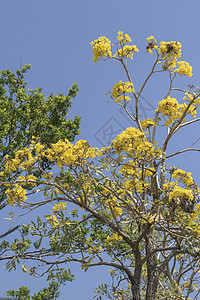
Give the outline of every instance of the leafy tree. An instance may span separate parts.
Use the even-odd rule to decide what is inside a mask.
[[[31,89],[27,88],[27,83],[24,78],[26,73],[30,69],[30,65],[26,65],[22,69],[18,70],[14,73],[9,70],[4,70],[0,72],[0,159],[0,169],[2,172],[8,157],[14,157],[16,152],[25,147],[29,147],[33,136],[40,137],[41,142],[49,146],[53,143],[67,138],[72,142],[77,134],[79,134],[80,118],[76,115],[73,121],[67,119],[68,112],[72,104],[72,98],[75,98],[78,92],[78,87],[76,83],[70,88],[67,95],[59,94],[55,95],[51,94],[46,98],[41,88]],[[56,299],[60,283],[52,282],[46,290],[45,288],[39,293],[34,295],[31,299],[47,299],[46,294],[51,292],[51,299]],[[20,299],[30,299],[29,293],[27,288],[23,287],[17,292],[14,291],[7,294],[16,296]],[[0,210],[6,206],[6,186],[0,185]],[[20,225],[17,225],[0,235],[0,239],[19,229]],[[49,161],[44,159],[42,163],[44,169],[50,169],[54,165]],[[7,248],[7,242],[3,241],[1,245],[1,250]],[[12,179],[19,175],[17,169],[12,174]],[[11,180],[10,174],[6,173],[7,182]],[[71,280],[71,276],[69,278],[65,280]],[[39,176],[39,171],[36,175]],[[52,292],[54,288],[55,292]]]
[[[7,291],[7,296],[15,297],[13,298],[16,300],[45,300],[58,299],[60,293],[58,290],[61,284],[65,284],[65,282],[66,280],[71,281],[74,279],[71,275],[69,271],[64,271],[66,272],[62,272],[62,277],[57,275],[61,275],[61,271],[60,273],[58,272],[56,277],[57,281],[57,283],[54,279],[52,282],[50,282],[48,287],[46,288],[41,289],[38,293],[36,293],[32,296],[30,296],[30,289],[24,286],[20,287],[17,291],[13,290],[11,290]]]
[[[26,288],[28,287],[23,286],[18,289],[17,291],[13,290],[11,290],[7,291],[7,296],[11,296],[15,298],[12,299],[21,300],[31,300],[29,299],[36,300],[43,300],[58,299],[59,293],[58,291],[59,285],[54,282],[50,282],[49,286],[48,288],[44,288],[39,292],[37,294],[35,293],[31,298],[30,294],[30,290]]]
[[[80,118],[75,116],[74,120],[67,120],[66,118],[72,103],[71,99],[77,95],[78,87],[76,83],[70,88],[67,96],[60,94],[54,95],[50,94],[46,99],[41,88],[29,89],[24,79],[25,73],[30,69],[30,65],[26,65],[21,70],[17,70],[15,74],[9,70],[4,70],[0,72],[0,155],[0,159],[1,163],[0,168],[2,169],[8,156],[14,158],[15,152],[25,147],[29,147],[31,142],[32,136],[39,136],[42,143],[44,143],[49,146],[59,140],[63,140],[66,138],[73,142],[75,136],[79,134]],[[5,198],[5,187],[1,186],[0,197],[1,208],[6,205]],[[45,161],[43,163],[43,167],[50,167],[50,164]]]
[[[195,91],[191,86],[186,90],[174,87],[175,78],[179,75],[192,76],[192,68],[187,62],[179,60],[181,56],[181,44],[175,41],[158,43],[153,36],[147,38],[147,53],[155,53],[155,62],[149,74],[136,93],[127,66],[128,58],[132,59],[138,50],[136,46],[127,44],[132,41],[129,35],[120,31],[118,35],[117,50],[114,55],[110,40],[105,37],[101,37],[92,42],[94,61],[113,59],[121,64],[127,76],[127,82],[120,81],[114,85],[112,91],[108,93],[115,102],[124,109],[133,122],[133,127],[128,128],[116,137],[109,146],[99,149],[91,147],[87,141],[81,140],[74,144],[67,139],[53,143],[50,147],[37,139],[33,139],[30,146],[16,152],[15,157],[7,158],[1,177],[1,185],[6,186],[7,204],[34,209],[50,202],[54,203],[53,209],[47,216],[39,217],[21,229],[22,238],[1,246],[1,260],[7,260],[6,267],[10,270],[23,260],[23,271],[36,276],[40,271],[40,266],[46,266],[46,270],[42,275],[70,262],[78,262],[85,271],[92,267],[108,266],[111,277],[111,284],[102,284],[95,290],[96,294],[94,298],[144,300],[161,299],[198,299],[200,292],[200,238],[200,213],[199,190],[190,173],[170,165],[170,158],[191,151],[200,151],[196,148],[189,148],[168,154],[168,144],[176,132],[200,120],[195,116],[200,104],[200,93],[198,87]],[[159,102],[153,119],[139,120],[139,104],[141,93],[153,74],[158,74],[163,72],[169,75],[169,87],[167,92]],[[56,176],[42,165],[44,158],[56,165],[60,171]],[[32,193],[40,191],[41,200],[36,203],[30,199],[26,204],[27,188],[31,189]],[[132,94],[135,107],[135,114],[131,116],[126,103],[131,100]],[[159,146],[156,142],[158,127],[164,137],[163,141]],[[19,176],[7,182],[7,175],[17,171]],[[31,268],[26,268],[26,260],[34,262]],[[36,176],[37,172],[41,173],[40,178]],[[33,265],[37,260],[38,266]]]

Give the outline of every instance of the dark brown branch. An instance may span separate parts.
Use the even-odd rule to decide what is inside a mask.
[[[0,238],[2,238],[8,235],[16,230],[21,226],[19,225],[17,225],[17,226],[9,230],[5,233],[1,235],[0,234]]]

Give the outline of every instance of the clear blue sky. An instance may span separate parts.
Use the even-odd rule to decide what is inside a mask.
[[[131,125],[120,112],[118,107],[104,94],[119,80],[126,80],[125,75],[120,65],[113,61],[93,63],[90,42],[100,36],[105,35],[115,43],[117,34],[120,29],[131,36],[134,44],[138,46],[140,52],[135,55],[134,61],[130,63],[130,69],[136,91],[148,73],[153,62],[153,57],[145,53],[146,39],[149,35],[155,35],[158,41],[180,41],[182,45],[183,60],[188,61],[194,68],[193,77],[179,82],[182,87],[190,83],[200,87],[200,61],[199,57],[200,41],[199,17],[200,7],[200,1],[176,0],[161,1],[157,0],[125,0],[121,1],[105,0],[98,1],[94,0],[79,1],[59,0],[3,0],[1,4],[0,33],[1,42],[0,51],[0,68],[14,70],[18,68],[20,64],[32,64],[31,70],[26,77],[30,87],[42,87],[45,93],[66,93],[74,81],[78,83],[80,91],[71,111],[70,116],[77,114],[82,117],[80,138],[86,139],[93,145],[100,147],[114,137],[108,135],[112,130],[117,131]],[[77,280],[63,287],[59,300],[66,300],[91,299],[93,294],[93,288],[109,279],[107,268],[97,269],[84,274],[79,265],[74,265],[72,269],[75,273]],[[29,285],[34,292],[44,285],[44,280],[30,278],[19,271],[8,274],[3,270],[3,263],[0,267],[1,280],[0,295],[5,297],[5,290],[19,287],[23,284]],[[151,113],[152,107],[156,107],[156,103],[162,99],[168,86],[168,76],[156,76],[143,92],[145,110],[142,110],[145,118],[145,111]],[[185,138],[188,131],[182,132],[175,137],[171,149],[183,149],[185,145],[190,146],[199,136],[199,124],[194,124],[191,133]],[[186,155],[178,157],[178,164],[187,170],[191,169],[198,183],[199,181],[199,155],[190,156],[190,161]],[[4,228],[8,228],[9,224],[3,225],[3,214],[1,223]]]

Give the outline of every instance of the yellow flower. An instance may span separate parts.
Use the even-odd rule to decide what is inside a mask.
[[[17,247],[16,243],[13,243],[11,247],[13,249],[11,250],[16,250],[17,248]]]
[[[118,206],[116,206],[113,208],[115,216],[117,217],[122,214],[122,208]]]
[[[25,196],[27,192],[26,191],[26,190],[22,188],[22,187],[17,184],[14,185],[15,188],[9,189],[8,188],[5,192],[7,195],[7,202],[9,205],[13,205],[14,207],[15,203],[19,203],[23,202],[28,198]]]
[[[156,123],[150,118],[146,119],[144,119],[141,121],[141,125],[143,129],[151,127],[151,126],[155,127],[156,125]]]
[[[162,113],[163,117],[165,117],[165,115],[168,119],[169,120],[165,122],[166,127],[167,126],[172,123],[176,120],[180,118],[182,115],[182,113],[180,111],[181,106],[175,98],[171,98],[169,95],[166,99],[164,99],[158,103],[158,109],[155,111],[158,111]]]
[[[147,52],[151,54],[153,53],[152,50],[153,48],[157,50],[158,48],[156,38],[155,40],[154,36],[151,36],[145,39],[148,41],[148,44],[146,48]]]
[[[58,204],[55,204],[53,208],[53,211],[59,211],[60,207]]]
[[[175,186],[173,190],[169,193],[169,201],[171,201],[173,199],[187,199],[191,201],[193,200],[194,196],[191,189],[185,189],[181,187],[177,186]]]
[[[119,83],[116,83],[113,88],[112,91],[112,96],[115,102],[119,102],[123,100],[128,101],[132,99],[124,94],[128,93],[134,93],[135,91],[131,82],[127,82],[119,81]]]
[[[181,181],[189,187],[194,184],[194,181],[192,177],[190,172],[187,173],[187,172],[180,169],[178,169],[174,171],[172,175],[172,178],[177,179],[180,181]]]
[[[36,183],[31,181],[35,181],[38,179],[34,176],[32,175],[28,175],[26,176],[20,176],[19,175],[18,180],[22,186],[25,186],[27,183],[33,186],[36,186]]]
[[[101,58],[108,57],[112,57],[111,47],[111,43],[109,39],[104,36],[103,36],[101,37],[100,37],[96,40],[91,42],[91,44],[93,47],[93,54],[94,56],[93,61],[96,62]]]
[[[169,42],[162,41],[160,44],[159,51],[163,60],[164,60],[163,64],[163,68],[171,70],[176,67],[177,58],[181,57],[181,43],[173,41]]]
[[[122,44],[126,44],[127,42],[131,42],[131,39],[129,35],[127,34],[123,34],[123,31],[119,31],[118,33],[118,37],[117,38],[120,45]]]
[[[114,57],[118,57],[117,56],[124,58],[122,57],[128,57],[132,59],[133,59],[133,54],[134,52],[138,52],[139,51],[136,45],[126,45],[120,49],[115,53]]]
[[[65,210],[66,208],[67,202],[59,202],[59,205],[62,210]]]
[[[177,73],[180,75],[185,75],[189,77],[191,77],[193,75],[192,72],[192,67],[189,65],[190,64],[184,61],[180,61],[176,63],[179,67],[173,71]]]

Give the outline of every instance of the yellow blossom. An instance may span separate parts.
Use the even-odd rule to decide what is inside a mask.
[[[154,36],[151,36],[145,39],[148,41],[148,44],[146,48],[147,52],[151,54],[153,53],[152,50],[152,49],[156,49],[157,50],[158,48],[156,38],[155,40]]]
[[[59,202],[59,205],[62,210],[65,210],[66,208],[67,202]]]
[[[53,211],[59,211],[60,207],[58,204],[55,204],[53,208]]]
[[[151,126],[154,127],[156,126],[156,123],[150,118],[146,119],[141,120],[141,125],[143,129],[151,127]]]
[[[115,102],[119,102],[123,100],[128,101],[132,99],[124,94],[129,93],[133,93],[135,92],[133,86],[134,85],[130,82],[127,82],[119,81],[119,83],[116,83],[113,88],[112,91],[112,96]]]
[[[11,250],[16,250],[17,248],[17,247],[16,243],[13,243],[11,247],[13,249]]]
[[[119,31],[118,33],[118,37],[117,38],[120,45],[122,44],[126,44],[127,42],[131,42],[132,41],[129,35],[127,34],[123,34],[123,31]]]
[[[192,68],[189,64],[189,63],[184,61],[181,61],[177,62],[177,64],[179,67],[173,71],[177,73],[180,75],[185,75],[189,77],[193,76],[192,75]]]
[[[171,70],[176,67],[177,58],[181,57],[181,43],[173,41],[169,42],[168,42],[163,41],[160,43],[159,52],[161,55],[163,60],[164,60],[163,64],[163,68]]]
[[[138,52],[139,51],[136,45],[126,45],[120,49],[115,53],[114,57],[117,57],[118,56],[122,58],[124,57],[128,57],[132,59],[133,59],[133,54],[134,52]]]
[[[112,57],[111,47],[111,43],[109,39],[104,36],[103,36],[101,37],[100,37],[94,41],[91,42],[91,44],[93,47],[93,54],[94,56],[93,61],[96,62],[101,58],[110,57]]]
[[[16,203],[20,203],[25,201],[28,198],[25,196],[27,192],[26,191],[26,190],[22,188],[22,187],[17,184],[16,185],[15,183],[14,188],[10,189],[8,189],[4,192],[7,194],[7,203],[14,206]]]

